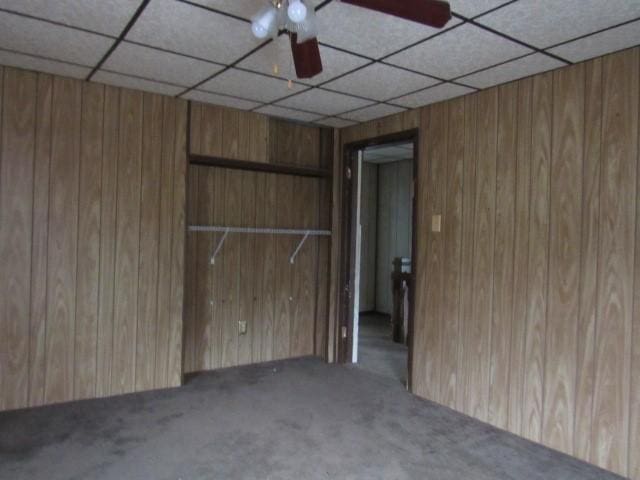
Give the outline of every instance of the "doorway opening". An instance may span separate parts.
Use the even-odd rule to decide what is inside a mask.
[[[412,262],[414,247],[415,219],[414,191],[417,151],[417,132],[413,131],[391,137],[385,137],[347,146],[345,151],[346,181],[344,185],[344,217],[343,276],[345,296],[343,319],[347,338],[343,345],[346,352],[342,359],[370,372],[392,378],[410,387],[411,337],[413,322],[413,275]]]

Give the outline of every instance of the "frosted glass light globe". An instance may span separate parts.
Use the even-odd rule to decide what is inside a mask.
[[[268,36],[271,31],[275,28],[275,24],[277,13],[276,9],[272,7],[265,10],[259,14],[253,19],[251,28],[253,33],[257,38],[262,39]]]
[[[252,32],[257,39],[262,39],[266,37],[268,33],[268,30],[259,22],[255,21],[253,22],[252,23]]]
[[[305,20],[307,13],[307,7],[303,4],[301,0],[292,0],[289,4],[287,12],[289,17],[291,21],[295,23],[299,23]]]

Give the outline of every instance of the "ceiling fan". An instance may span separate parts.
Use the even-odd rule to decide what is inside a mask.
[[[310,78],[322,72],[322,63],[317,38],[317,27],[315,10],[306,6],[303,0],[269,0],[269,5],[252,18],[252,31],[255,36],[260,39],[271,37],[275,38],[280,32],[285,31],[290,32],[290,39],[296,73],[298,78]],[[451,18],[451,13],[449,3],[443,0],[341,0],[342,2],[420,23],[431,27],[440,28],[444,27]]]

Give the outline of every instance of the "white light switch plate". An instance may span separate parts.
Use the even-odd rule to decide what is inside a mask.
[[[432,218],[432,229],[431,227],[432,232],[441,232],[441,215],[433,215]]]

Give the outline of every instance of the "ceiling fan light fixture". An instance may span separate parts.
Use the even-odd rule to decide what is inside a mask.
[[[307,8],[301,0],[290,0],[289,5],[287,11],[288,16],[291,21],[295,23],[299,23],[304,21],[307,15]]]
[[[269,6],[256,15],[253,19],[251,29],[254,36],[260,39],[263,39],[273,33],[276,28],[277,9],[272,6]]]
[[[318,30],[315,12],[313,9],[309,10],[305,20],[295,25],[295,29],[293,30],[297,35],[297,43],[303,43],[314,38],[318,37]]]

